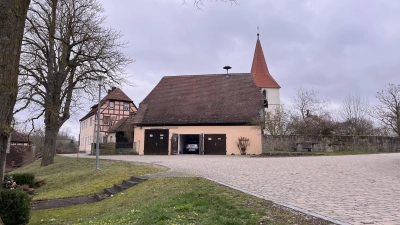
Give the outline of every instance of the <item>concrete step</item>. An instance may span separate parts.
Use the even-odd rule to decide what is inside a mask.
[[[114,184],[114,187],[113,188],[117,190],[119,192],[126,190],[128,187],[122,184]]]
[[[104,191],[104,193],[110,196],[115,194],[119,192],[115,189],[113,188],[105,188]]]
[[[140,183],[140,182],[129,180],[125,180],[122,182],[122,186],[123,185],[127,187],[131,187]]]
[[[146,178],[136,177],[137,176],[132,176],[130,180],[132,181],[139,182],[139,183],[148,180]]]
[[[101,193],[96,193],[94,194],[94,198],[99,201],[100,201],[110,196],[108,196],[108,195],[103,192]]]

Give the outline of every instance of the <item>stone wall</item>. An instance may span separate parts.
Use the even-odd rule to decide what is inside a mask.
[[[311,136],[289,135],[276,136],[268,135],[262,135],[263,149],[263,153],[273,150],[290,151],[307,151],[312,147],[311,151],[322,151],[329,152],[333,151],[350,150],[375,151],[382,152],[389,152],[400,151],[400,137],[365,136]]]
[[[99,154],[102,155],[117,155],[115,154],[130,155],[137,154],[136,151],[136,143],[128,143],[132,145],[130,148],[127,146],[123,148],[120,147],[116,148],[116,143],[100,143],[99,146]],[[93,143],[91,146],[91,155],[95,155],[96,153],[96,143]]]

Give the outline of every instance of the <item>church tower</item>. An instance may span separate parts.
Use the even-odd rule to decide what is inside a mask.
[[[259,33],[257,33],[257,39],[254,56],[252,64],[251,72],[254,81],[256,85],[260,90],[263,94],[265,98],[265,102],[264,105],[267,112],[274,112],[276,108],[280,105],[280,96],[279,91],[281,87],[279,85],[271,75],[269,72],[263,52],[261,44],[259,38]]]

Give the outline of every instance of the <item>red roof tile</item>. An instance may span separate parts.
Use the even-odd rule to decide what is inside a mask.
[[[279,84],[278,84],[270,74],[267,66],[266,62],[261,45],[260,41],[261,40],[257,39],[255,51],[252,65],[251,72],[253,76],[254,81],[259,88],[280,88]]]
[[[119,88],[116,88],[113,90],[108,94],[100,101],[100,105],[102,105],[106,103],[106,101],[111,100],[123,101],[128,102],[132,102],[134,105],[136,107],[132,100]],[[78,121],[82,121],[88,118],[93,115],[97,112],[97,104],[96,104],[92,106],[91,109],[88,114],[87,114]]]
[[[129,117],[125,117],[119,120],[115,125],[110,128],[108,132],[111,133],[119,132],[127,130],[127,126],[131,124],[132,123],[134,118],[135,118],[135,115],[130,115]]]
[[[249,124],[259,115],[259,111],[263,108],[263,97],[256,85],[254,83],[251,74],[229,74],[228,78],[225,74],[215,74],[213,75],[168,76],[162,78],[161,80],[145,99],[140,103],[138,112],[132,124],[139,125],[198,125]]]

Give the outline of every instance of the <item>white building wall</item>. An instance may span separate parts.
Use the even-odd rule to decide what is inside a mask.
[[[268,108],[266,108],[266,112],[271,112],[271,113],[275,112],[276,108],[279,107],[280,103],[280,89],[278,88],[262,88],[261,91],[262,93],[265,89],[266,93],[266,97],[268,101]]]

